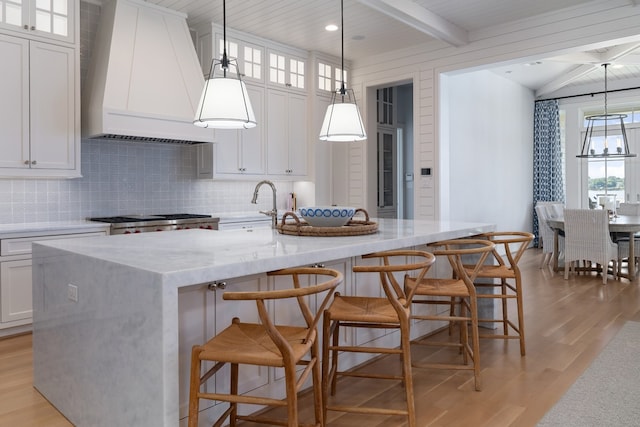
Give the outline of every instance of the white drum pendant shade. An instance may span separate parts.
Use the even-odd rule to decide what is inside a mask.
[[[329,105],[327,109],[320,133],[319,139],[325,141],[346,142],[361,141],[366,139],[363,122],[359,111],[355,103],[343,103],[337,102]]]
[[[208,128],[236,129],[251,128],[255,127],[257,124],[244,81],[235,78],[215,77],[207,80],[199,102],[194,123],[197,126]]]

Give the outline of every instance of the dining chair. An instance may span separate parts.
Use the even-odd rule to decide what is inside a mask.
[[[343,274],[333,269],[303,267],[278,270],[267,274],[271,276],[291,276],[292,288],[263,291],[226,292],[222,295],[225,300],[240,301],[255,300],[260,323],[246,323],[235,317],[231,325],[202,345],[192,347],[189,406],[189,427],[198,427],[200,399],[228,402],[230,406],[213,425],[222,426],[229,417],[229,425],[233,427],[241,420],[292,427],[299,427],[297,393],[311,375],[313,387],[315,418],[314,427],[323,425],[321,377],[317,326],[323,310],[329,303],[335,289],[343,280]],[[284,369],[286,396],[284,400],[255,395],[239,394],[238,387],[239,370],[241,365],[257,365]],[[273,300],[296,299],[304,326],[274,324],[273,315],[267,310],[274,307]],[[287,420],[274,419],[259,415],[239,415],[238,404],[277,406],[286,408]],[[230,365],[231,379],[228,393],[218,390],[219,384],[211,385],[212,390],[202,388],[225,364]],[[203,362],[213,362],[213,366],[202,374],[202,369]],[[313,311],[308,303],[316,297],[317,308]],[[302,283],[316,283],[307,287]]]
[[[473,239],[455,239],[428,244],[436,258],[443,258],[448,261],[452,274],[447,277],[425,277],[420,280],[409,277],[405,284],[408,292],[415,287],[411,320],[448,321],[451,327],[454,322],[459,325],[459,342],[455,342],[431,339],[428,335],[411,341],[411,345],[422,345],[446,347],[457,347],[462,356],[462,363],[457,363],[453,360],[440,363],[432,362],[414,362],[412,367],[463,370],[473,370],[475,390],[481,391],[480,359],[477,300],[475,287],[473,282],[490,252],[495,248],[495,244],[487,240]],[[449,311],[436,310],[430,311],[419,310],[417,305],[445,305],[449,307]],[[467,263],[473,258],[476,266],[468,271],[464,268],[463,257]],[[469,340],[469,331],[471,331],[471,340]]]
[[[537,214],[539,227],[538,228],[542,245],[543,256],[539,268],[542,268],[546,265],[548,265],[554,255],[554,238],[555,232],[548,223],[548,219],[553,216],[555,216],[555,210],[551,204],[537,204],[535,208]],[[564,251],[564,236],[560,235],[558,237],[558,255]]]
[[[636,202],[621,202],[616,210],[617,214],[622,215],[636,216],[640,216],[640,203]]]
[[[500,339],[519,339],[521,357],[526,354],[524,316],[522,290],[523,286],[521,274],[518,264],[525,251],[529,246],[534,237],[532,233],[521,231],[496,231],[483,233],[478,236],[495,244],[487,261],[479,270],[474,285],[479,291],[477,295],[478,300],[495,300],[500,301],[501,314],[491,317],[480,318],[479,323],[502,324],[502,333],[482,333],[479,338]],[[515,301],[517,316],[517,323],[510,318],[509,301]],[[471,274],[475,266],[465,264],[465,269]]]
[[[568,280],[572,265],[576,271],[576,263],[582,260],[591,261],[598,265],[597,269],[601,271],[603,284],[607,283],[609,262],[613,262],[612,274],[615,276],[617,272],[616,267],[618,256],[618,245],[612,241],[609,229],[609,218],[607,210],[595,209],[564,209],[565,250],[565,262],[564,279]]]
[[[384,296],[344,296],[336,292],[333,302],[324,312],[322,370],[324,419],[327,420],[327,411],[334,411],[361,414],[388,415],[406,416],[408,427],[416,427],[416,422],[411,365],[410,336],[410,312],[415,286],[405,287],[411,274],[418,283],[427,273],[435,259],[434,255],[425,251],[409,250],[394,250],[374,253],[362,256],[363,264],[353,266],[353,272],[362,275],[372,272],[372,284],[382,288]],[[391,402],[382,401],[373,394],[364,406],[360,399],[355,400],[348,395],[336,394],[338,377],[369,378],[375,380],[400,380],[404,389],[406,409],[400,409]],[[401,375],[364,368],[356,371],[339,370],[339,357],[350,353],[397,354],[401,357]],[[361,330],[395,330],[399,332],[399,346],[385,347],[382,343],[356,346],[341,343],[340,334],[343,328],[353,328]],[[395,275],[404,275],[402,284]],[[365,259],[375,261],[373,265],[365,263]]]

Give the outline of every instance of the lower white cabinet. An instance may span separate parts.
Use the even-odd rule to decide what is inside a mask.
[[[44,240],[85,237],[105,235],[106,232],[97,232],[58,234],[36,235],[29,235],[12,238],[0,238],[0,336],[9,335],[22,332],[29,329],[32,322],[32,272],[31,245],[33,241]]]
[[[0,311],[0,322],[6,325],[10,324],[16,326],[30,323],[32,316],[32,276],[31,267],[32,263],[31,259],[25,259],[21,260],[11,261],[0,263],[0,302],[1,306]]]

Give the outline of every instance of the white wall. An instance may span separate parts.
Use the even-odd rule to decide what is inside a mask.
[[[530,231],[532,222],[533,115],[534,99],[532,91],[488,71],[478,71],[448,77],[447,90],[443,95],[448,97],[449,114],[443,114],[449,119],[440,125],[448,128],[448,139],[440,141],[443,147],[448,147],[449,159],[448,169],[441,172],[441,180],[449,180],[449,194],[443,194],[440,203],[449,203],[449,217],[454,220],[479,221],[496,223],[498,229]]]

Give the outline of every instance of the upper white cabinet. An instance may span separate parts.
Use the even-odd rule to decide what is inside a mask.
[[[0,34],[0,57],[3,63],[3,77],[0,81],[0,91],[3,95],[0,99],[0,150],[3,154],[0,158],[0,176],[9,177],[79,177],[79,144],[76,126],[78,122],[76,78],[76,50],[72,48]]]
[[[264,134],[265,122],[264,105],[265,91],[263,87],[247,83],[247,89],[258,125],[250,129],[236,130],[220,129],[216,130],[216,140],[215,144],[198,145],[198,178],[222,178],[240,179],[244,177],[255,180],[257,175],[265,175],[265,141]]]
[[[269,143],[267,155],[267,173],[271,175],[303,177],[307,175],[307,154],[308,150],[307,135],[307,96],[281,90],[269,89],[267,96],[267,116],[268,120],[267,139]]]
[[[216,130],[216,142],[212,145],[198,147],[198,177],[222,179],[256,179],[260,178],[297,179],[308,176],[309,126],[307,100],[309,91],[308,54],[304,51],[228,29],[226,49],[229,58],[237,60],[240,71],[247,86],[258,124],[256,128],[245,130]],[[212,57],[220,58],[223,50],[222,28],[206,23],[196,27],[196,47],[204,74],[208,74]]]
[[[78,0],[0,0],[0,29],[12,31],[23,34],[28,37],[39,37],[71,43],[75,43],[75,14],[78,4]]]
[[[302,93],[306,93],[306,59],[301,57],[288,54],[274,50],[268,50],[268,84],[273,87],[280,87],[295,90]]]

